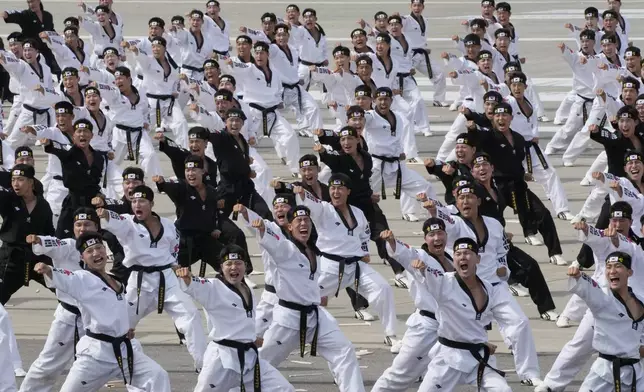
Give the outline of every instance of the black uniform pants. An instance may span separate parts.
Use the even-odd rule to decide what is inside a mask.
[[[532,300],[537,306],[539,313],[542,314],[550,310],[554,310],[555,306],[549,288],[537,261],[518,247],[511,245],[506,258],[511,272],[509,284],[518,283],[528,288]]]
[[[0,304],[5,305],[14,293],[24,286],[28,286],[30,281],[35,281],[46,287],[44,279],[42,275],[38,274],[33,270],[35,265],[39,262],[44,262],[52,266],[51,259],[45,256],[36,256],[31,252],[30,247],[14,246],[3,244],[0,248]]]
[[[209,233],[182,233],[180,240],[180,245],[178,255],[178,264],[182,267],[189,267],[196,262],[200,260],[210,265],[213,269],[218,270],[219,264],[219,255],[223,246],[218,239],[213,238]]]
[[[525,237],[539,233],[542,235],[550,257],[562,254],[562,249],[554,221],[550,212],[539,198],[529,189],[524,181],[497,181],[497,187],[507,202],[508,206],[512,207],[518,215],[520,223],[523,229],[524,238]]]
[[[591,268],[594,264],[594,256],[591,248],[587,244],[582,244],[581,248],[576,259],[583,268]],[[610,219],[610,208],[611,204],[608,195],[606,198],[602,207],[595,226],[598,229],[605,229],[608,227]]]
[[[227,217],[232,213],[233,207],[235,204],[240,203],[249,208],[255,212],[264,219],[273,220],[272,212],[269,208],[266,202],[257,192],[254,188],[250,188],[247,192],[231,192],[225,191],[219,194],[225,201],[223,211],[223,215]]]
[[[79,195],[75,195],[70,193],[64,199],[61,206],[61,212],[57,224],[55,235],[58,239],[73,238],[73,221],[74,213],[78,208],[85,207],[95,208],[91,204],[91,196]]]

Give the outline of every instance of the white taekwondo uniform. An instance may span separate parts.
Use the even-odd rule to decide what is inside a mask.
[[[511,345],[513,349],[516,371],[521,380],[540,378],[540,372],[534,339],[528,318],[525,314],[516,300],[511,295],[506,282],[510,275],[510,271],[507,265],[506,255],[509,247],[503,227],[496,219],[481,215],[486,232],[485,238],[479,238],[477,232],[472,223],[458,215],[451,215],[449,211],[443,207],[437,207],[437,217],[445,222],[446,230],[448,237],[446,249],[453,249],[454,240],[468,236],[479,244],[479,255],[481,260],[477,267],[477,276],[492,285],[495,295],[503,304],[497,308],[496,320],[504,337]],[[502,277],[497,276],[497,268],[505,267],[507,273]],[[440,304],[440,299],[436,297]]]
[[[414,248],[397,239],[394,251],[387,242],[387,253],[404,267],[410,283],[409,291],[417,310],[408,317],[406,324],[408,328],[403,337],[400,352],[395,357],[391,366],[385,370],[373,387],[372,392],[404,392],[421,376],[425,373],[431,360],[430,351],[437,341],[439,323],[436,317],[438,306],[436,300],[427,289],[424,283],[415,279],[419,275],[412,273],[411,261],[419,259],[430,268],[445,272],[440,262],[436,260],[434,256],[421,249]],[[449,254],[445,254],[446,258],[450,258]]]
[[[334,103],[338,106],[336,108],[329,106],[329,111],[336,120],[336,124],[340,127],[346,125],[346,108],[352,105],[354,101],[355,88],[363,84],[359,77],[351,71],[347,71],[335,72],[327,67],[317,67],[315,71],[310,74],[313,81],[317,81],[325,85],[327,92],[323,98],[322,103],[327,104]]]
[[[295,113],[298,130],[307,130],[311,131],[324,128],[320,112],[317,103],[311,95],[299,82],[299,77],[298,73],[299,65],[299,53],[294,46],[288,45],[288,48],[283,48],[276,44],[270,44],[269,55],[273,67],[279,74],[283,89],[282,92],[282,98],[284,105],[284,109],[292,109]]]
[[[199,312],[187,294],[181,291],[178,285],[178,280],[172,268],[176,263],[179,246],[179,234],[172,220],[159,217],[162,228],[157,238],[152,238],[148,229],[132,215],[121,215],[109,210],[109,220],[101,219],[101,227],[113,233],[123,247],[125,256],[123,266],[132,269],[127,286],[126,299],[130,305],[131,328],[135,328],[141,319],[156,309],[160,314],[165,308],[174,321],[176,328],[186,336],[186,346],[193,359],[197,369],[201,368],[206,347],[205,334]]]
[[[0,352],[4,353],[0,357],[0,390],[4,392],[16,392],[17,390],[11,355],[8,354],[11,352],[11,343],[10,343],[13,334],[11,322],[9,316],[4,307],[0,303]]]
[[[258,126],[256,133],[265,137],[270,137],[274,142],[275,150],[279,158],[284,159],[292,174],[299,173],[300,144],[297,135],[288,122],[280,113],[278,109],[282,103],[282,85],[281,76],[274,66],[269,66],[271,73],[269,78],[257,67],[251,63],[247,64],[233,61],[231,69],[236,80],[244,86],[244,93],[243,100],[251,107],[251,115]]]
[[[181,50],[181,73],[185,74],[190,78],[199,80],[203,80],[203,65],[206,60],[211,58],[214,52],[216,42],[206,32],[202,27],[201,32],[202,39],[201,43],[198,42],[195,34],[190,29],[179,30],[175,32],[171,33]]]
[[[230,24],[222,17],[223,27],[221,27],[208,15],[204,14],[202,28],[202,32],[209,37],[212,42],[213,51],[220,55],[228,55],[230,48]]]
[[[62,387],[60,392],[85,392],[96,391],[105,385],[109,380],[122,376],[127,383],[139,388],[150,388],[155,391],[170,392],[170,383],[168,373],[161,366],[143,353],[140,343],[136,340],[126,338],[130,328],[129,305],[124,295],[125,287],[121,286],[120,290],[116,291],[97,273],[86,270],[69,271],[64,269],[52,268],[52,279],[45,275],[47,287],[63,291],[75,299],[81,312],[83,325],[88,329],[77,345],[77,356]],[[121,359],[117,360],[117,351]]]
[[[183,279],[179,279],[179,284],[182,289],[203,306],[212,325],[209,336],[212,340],[208,345],[204,357],[204,366],[199,375],[194,392],[211,391],[228,392],[231,388],[245,386],[245,391],[253,391],[256,382],[260,382],[262,390],[275,391],[294,392],[295,388],[267,361],[259,358],[258,350],[255,344],[256,337],[255,330],[254,307],[252,291],[249,287],[250,303],[246,302],[243,295],[232,285],[227,282],[220,275],[212,280],[194,277],[188,286]]]
[[[430,23],[426,16],[410,14],[402,17],[402,31],[407,39],[412,53],[412,60],[414,68],[428,77],[434,85],[435,90],[433,96],[433,101],[444,102],[446,93],[446,81],[443,69],[440,64],[432,60],[430,57],[431,50],[427,48],[427,27]]]
[[[159,159],[153,146],[152,141],[145,126],[149,124],[149,104],[144,91],[131,86],[138,98],[133,104],[126,96],[122,95],[117,87],[104,84],[97,84],[103,99],[109,108],[109,115],[114,124],[112,140],[112,146],[115,152],[115,163],[121,164],[124,159],[138,163],[140,154],[141,167],[148,178],[162,174]]]
[[[476,385],[480,376],[480,388],[487,391],[508,392],[512,390],[496,368],[496,358],[485,345],[489,339],[484,326],[494,320],[500,320],[506,317],[503,307],[507,305],[507,297],[500,297],[501,293],[489,283],[477,277],[487,295],[487,300],[483,309],[478,309],[471,292],[455,272],[442,273],[442,269],[427,267],[425,271],[412,270],[424,284],[439,304],[437,317],[440,321],[438,332],[438,342],[430,352],[432,358],[423,381],[418,390],[423,392],[452,391],[459,385],[467,384]],[[479,362],[479,358],[483,360],[485,365]]]
[[[594,318],[593,313],[587,310],[588,306],[578,295],[574,295],[571,299],[562,313],[566,317],[579,320],[579,316],[574,318],[574,314],[583,314],[580,323],[571,340],[564,345],[543,382],[543,387],[548,387],[554,390],[563,390],[577,375],[595,352],[592,345],[593,337]],[[603,289],[607,284],[605,274],[605,262],[608,255],[614,251],[624,252],[632,257],[632,269],[634,273],[628,284],[640,293],[644,287],[644,253],[638,244],[633,243],[623,235],[618,235],[618,246],[614,245],[610,238],[604,235],[604,231],[589,225],[587,236],[583,231],[579,231],[579,239],[591,247],[595,258],[595,272],[592,277]]]
[[[343,392],[365,392],[364,384],[353,345],[341,332],[336,321],[325,308],[319,306],[322,294],[318,285],[320,275],[317,256],[312,260],[306,255],[304,247],[295,243],[285,236],[277,224],[264,220],[265,228],[264,235],[255,229],[259,246],[271,256],[269,265],[279,300],[273,311],[273,322],[264,335],[264,342],[259,355],[276,367],[283,362],[293,350],[299,346],[300,353],[303,357],[305,343],[311,343],[311,356],[319,354],[328,362],[333,375],[337,381],[339,390]],[[305,320],[306,326],[302,329],[302,320]]]
[[[380,274],[368,264],[362,261],[362,257],[368,255],[368,243],[370,239],[370,226],[361,210],[353,206],[348,206],[355,226],[349,227],[343,216],[329,203],[320,200],[306,190],[304,198],[296,196],[297,203],[308,207],[311,211],[311,218],[318,232],[317,246],[321,252],[318,283],[323,296],[337,295],[339,291],[349,286],[354,286],[355,290],[365,297],[379,316],[385,331],[385,335],[389,337],[396,335],[396,316],[392,288]]]
[[[113,35],[108,34],[105,28],[97,21],[90,20],[89,17],[80,17],[80,27],[87,31],[90,34],[93,51],[90,58],[91,65],[96,67],[102,59],[104,49],[108,47],[112,47],[118,50],[121,57],[124,53],[120,43],[123,41],[123,25],[114,24],[108,21],[114,31]]]
[[[151,111],[150,118],[151,125],[157,133],[165,129],[171,130],[174,136],[175,142],[184,148],[188,148],[188,125],[180,105],[175,105],[175,99],[179,94],[180,81],[179,76],[179,67],[174,61],[170,55],[166,52],[165,57],[169,68],[167,74],[159,60],[155,59],[152,55],[139,50],[135,56],[137,64],[144,79],[144,84],[146,88],[146,93]]]
[[[52,391],[57,380],[68,364],[73,363],[76,352],[76,345],[80,337],[84,336],[85,330],[81,320],[81,316],[75,300],[68,294],[58,289],[56,295],[59,302],[54,314],[54,319],[49,330],[45,344],[37,359],[32,364],[20,387],[20,391],[29,392],[33,391],[46,392]],[[70,238],[61,240],[51,236],[39,236],[41,242],[32,244],[32,249],[35,255],[46,255],[52,259],[54,267],[72,271],[83,270],[80,253],[76,248],[76,241]]]
[[[620,296],[608,287],[601,288],[596,281],[582,273],[581,277],[577,278],[569,277],[568,282],[569,290],[583,298],[594,317],[594,321],[592,344],[593,350],[598,351],[600,355],[593,364],[580,387],[580,391],[588,391],[605,392],[614,391],[618,385],[624,390],[635,389],[640,390],[644,388],[644,378],[642,366],[640,359],[640,349],[644,331],[644,317],[634,318]],[[629,286],[629,294],[642,306],[641,294],[634,293]],[[619,378],[615,379],[613,371],[619,372]],[[615,363],[616,357],[621,364]],[[621,365],[619,370],[613,368]]]
[[[44,61],[38,61],[39,67],[35,67],[21,59],[17,59],[12,53],[4,51],[0,51],[5,56],[5,61],[2,65],[9,74],[12,80],[16,81],[18,91],[13,91],[20,94],[22,105],[17,119],[13,128],[16,132],[12,132],[6,140],[14,149],[26,143],[28,139],[27,135],[19,131],[23,126],[31,124],[39,124],[50,126],[55,122],[53,109],[50,106],[52,102],[47,99],[47,94],[43,95],[35,90],[39,85],[51,94],[55,94],[51,71]]]
[[[65,43],[65,39],[57,33],[53,31],[47,31],[46,33],[49,39],[43,40],[43,41],[51,50],[61,71],[69,66],[79,71],[79,85],[83,86],[88,84],[89,81],[86,72],[81,72],[81,67],[91,67],[90,54],[86,51],[87,45],[80,49],[80,57]]]

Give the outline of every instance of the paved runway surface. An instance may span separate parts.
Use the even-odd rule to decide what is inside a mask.
[[[513,9],[512,19],[519,35],[519,53],[528,59],[524,69],[537,86],[550,119],[571,85],[570,72],[555,45],[564,40],[574,45],[563,26],[567,22],[581,25],[583,8],[592,5],[603,11],[606,1],[563,1],[545,0],[537,2],[519,0],[510,2]],[[35,284],[19,291],[8,304],[26,370],[41,349],[53,316],[56,301],[49,292]],[[158,361],[170,374],[174,391],[191,391],[197,381],[186,349],[178,345],[172,322],[167,315],[150,315],[137,327],[137,337],[141,340],[148,355]],[[408,13],[408,1],[370,1],[348,0],[298,2],[300,8],[312,7],[317,10],[319,21],[328,34],[329,50],[338,42],[348,43],[348,35],[360,18],[370,21],[377,11]],[[367,390],[390,364],[393,357],[382,343],[383,333],[378,321],[368,324],[355,320],[347,297],[342,295],[328,307],[357,349],[371,352],[360,359]],[[479,0],[435,2],[427,0],[425,13],[431,18],[428,35],[434,58],[444,51],[456,52],[450,41],[451,34],[464,34],[459,22],[469,16],[479,15]],[[154,15],[169,20],[171,16],[188,12],[192,6],[202,8],[205,1],[155,1],[115,0],[114,10],[125,17],[126,36],[144,36],[147,32],[147,20]],[[546,374],[560,348],[574,334],[574,329],[557,329],[554,323],[540,320],[537,310],[528,298],[518,298],[530,320],[539,353],[542,375]],[[294,353],[280,368],[299,391],[322,392],[337,390],[326,365],[321,359],[306,357],[302,359]],[[569,296],[566,289],[566,268],[549,265],[545,247],[530,247],[523,243],[522,231],[515,216],[506,215],[508,221],[507,231],[515,234],[514,242],[540,262],[558,308],[562,310]],[[289,1],[253,1],[227,2],[222,2],[222,15],[233,27],[233,37],[241,24],[258,29],[260,15],[267,10],[281,16]],[[551,158],[565,186],[573,213],[577,213],[590,190],[578,184],[589,165],[600,150],[595,148],[586,152],[577,167],[563,168],[559,155]],[[430,121],[436,137],[417,137],[421,158],[433,157],[455,115],[446,109],[429,108]],[[381,203],[394,233],[403,240],[415,245],[421,245],[421,224],[404,222],[400,218],[399,203],[389,199]],[[624,15],[630,20],[632,31],[630,40],[636,43],[644,41],[644,30],[638,23],[644,16],[644,0],[624,1]],[[54,14],[55,24],[59,29],[65,16],[80,14],[76,0],[43,0],[46,9]],[[575,233],[568,222],[555,220],[567,261],[573,260],[579,247]],[[394,289],[399,323],[399,338],[404,334],[406,317],[413,311],[413,303],[406,290]],[[269,141],[262,140],[260,150],[276,176],[288,176],[288,171],[279,162]],[[514,369],[512,358],[495,328],[490,335],[491,341],[499,345],[500,369]],[[167,197],[158,195],[156,211],[170,217],[174,211]],[[541,123],[541,145],[543,149],[556,128],[550,123]],[[393,278],[390,268],[379,263],[373,244],[371,248],[373,264],[388,279]],[[521,387],[515,373],[509,372],[508,379],[514,391],[529,391],[533,388]],[[8,9],[23,9],[25,2],[3,0],[0,7]],[[418,79],[425,98],[431,100],[432,89],[428,80]],[[37,170],[42,175],[46,164],[45,154],[39,150],[37,154]],[[301,139],[303,153],[311,151],[311,139]],[[0,24],[0,35],[4,36],[13,30],[13,26]],[[533,183],[530,187],[544,199],[542,187]],[[258,253],[258,246],[250,239],[251,253]],[[170,165],[164,160],[165,175],[171,175]],[[457,88],[449,87],[448,99],[453,98]],[[578,390],[582,376],[568,390]],[[411,166],[425,175],[423,166]],[[253,281],[262,282],[262,276],[254,276]],[[255,258],[255,267],[261,268],[260,260]],[[464,388],[459,391],[474,391],[476,388]],[[121,386],[106,390],[125,390]],[[254,294],[258,299],[261,287]],[[332,120],[325,114],[328,125]]]

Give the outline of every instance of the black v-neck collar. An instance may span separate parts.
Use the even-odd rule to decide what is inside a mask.
[[[236,287],[225,280],[222,274],[218,274],[216,278],[220,280],[225,286],[238,295],[241,299],[248,318],[253,318],[253,294],[251,289],[247,286],[245,282],[240,283],[248,289],[249,297],[249,301],[247,302],[243,294]]]
[[[634,323],[638,323],[644,320],[644,312],[641,317],[637,319],[634,318],[630,311],[630,310],[625,302],[625,300],[616,292],[611,290],[611,291],[613,295],[624,307],[629,317]],[[635,295],[630,287],[629,286],[628,291],[630,296],[633,297],[644,309],[644,303]]]
[[[456,280],[463,291],[467,294],[471,301],[473,307],[476,312],[476,320],[480,320],[482,315],[486,310],[489,303],[489,294],[486,287],[478,276],[474,277],[478,280],[486,294],[486,299],[482,309],[478,309],[475,298],[470,290],[462,279],[458,273],[455,273]]]
[[[463,217],[460,212],[456,215],[462,218],[465,223],[474,233],[476,237],[477,242],[480,248],[480,249],[484,249],[489,239],[489,233],[487,225],[485,223],[484,219],[480,214],[479,217],[483,220],[484,234],[484,239],[479,238],[479,235],[474,224],[469,220]],[[484,250],[481,250],[480,253],[484,253]]]
[[[114,289],[105,278],[97,272],[94,271],[89,269],[85,269],[100,279],[104,283],[113,291],[114,291],[117,296],[121,295],[126,294],[126,287],[117,277],[113,275],[108,273],[108,275],[114,279],[120,286],[120,290],[119,291],[115,290]]]
[[[353,230],[357,229],[358,223],[358,222],[356,218],[350,205],[347,204],[348,210],[349,210],[349,214],[353,222],[353,227],[350,227],[347,221],[342,213],[338,208],[334,207],[336,212],[340,218],[344,226],[348,229],[349,235],[353,235]]]
[[[156,244],[163,238],[164,232],[164,227],[159,215],[157,213],[153,212],[151,214],[159,219],[160,226],[160,230],[158,235],[155,238],[149,228],[147,227],[143,221],[141,221],[135,217],[134,217],[133,221],[138,224],[142,225],[148,231],[151,242],[151,246],[152,248],[152,244]]]

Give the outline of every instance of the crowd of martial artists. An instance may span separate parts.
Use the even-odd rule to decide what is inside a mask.
[[[350,35],[352,47],[336,46],[329,64],[325,34],[314,9],[287,5],[284,18],[264,12],[259,30],[240,25],[233,56],[229,26],[216,0],[166,23],[160,16],[148,20],[148,36],[134,41],[123,38],[123,19],[107,0],[92,8],[80,2],[82,16],[65,18],[62,35],[54,31],[52,17],[38,0],[28,0],[28,10],[3,12],[4,20],[23,29],[8,36],[0,57],[4,86],[2,96],[13,100],[0,139],[0,241],[0,302],[5,305],[17,290],[35,280],[53,291],[59,302],[44,348],[25,375],[7,312],[0,306],[0,392],[16,390],[15,376],[24,376],[19,391],[51,391],[62,373],[71,366],[61,391],[96,391],[112,379],[122,379],[129,391],[171,391],[168,373],[144,353],[134,336],[137,323],[150,312],[168,313],[198,372],[196,391],[294,391],[276,368],[292,353],[324,357],[341,392],[365,391],[355,349],[323,306],[346,289],[358,318],[372,321],[371,308],[381,320],[385,343],[396,356],[371,390],[402,392],[421,379],[420,391],[454,390],[460,384],[478,385],[479,390],[510,391],[486,335],[494,320],[511,351],[520,383],[544,391],[562,391],[578,374],[593,353],[600,352],[580,390],[599,391],[644,388],[640,351],[644,306],[638,298],[644,259],[642,247],[644,106],[641,51],[627,40],[630,27],[622,15],[620,0],[609,0],[603,13],[593,7],[580,11],[580,26],[565,24],[578,46],[558,45],[572,72],[573,88],[553,120],[562,127],[542,153],[537,123],[549,121],[530,78],[523,71],[510,3],[482,0],[480,14],[463,22],[464,36],[452,36],[457,52],[430,56],[423,0],[411,0],[409,15],[375,13],[373,26],[361,19]],[[543,186],[557,219],[571,220],[583,246],[568,270],[572,298],[559,316],[537,261],[512,243],[512,235],[505,232],[504,210],[509,206],[518,216],[527,245],[546,245],[550,263],[566,266],[552,213],[527,185],[534,180]],[[530,321],[513,297],[530,295],[543,320],[565,327],[581,323],[542,382]],[[581,185],[595,185],[581,212],[574,217],[550,156],[564,149],[563,164],[571,167],[590,139],[605,146]],[[435,158],[419,160],[415,135],[432,136],[425,103],[414,79],[422,73],[435,85],[432,105],[459,112]],[[369,240],[374,241],[380,258],[392,267],[395,286],[409,290],[417,309],[407,320],[405,336],[398,340],[393,292],[387,280],[369,265]],[[423,244],[416,248],[397,239],[377,202],[390,196],[400,200],[402,219],[422,223]],[[276,179],[254,146],[268,138],[293,176],[292,183]],[[243,227],[260,245],[265,283],[259,302],[253,299],[252,264]],[[434,185],[406,164],[421,164],[445,186],[445,200],[439,200]],[[175,221],[153,212],[157,197],[169,197],[177,209]],[[44,178],[36,179],[33,145],[43,148],[49,159]],[[445,103],[446,77],[461,88],[458,100]],[[172,173],[163,174],[153,138],[172,165]],[[315,138],[313,152],[301,153],[297,135]],[[327,108],[337,123],[335,129],[323,129],[322,112]],[[282,115],[287,111],[295,112],[295,129]],[[308,90],[321,89],[323,100],[318,103]],[[205,278],[208,264],[218,272],[216,278]],[[80,30],[91,35],[91,44],[80,39]],[[595,265],[592,278],[580,271]],[[207,335],[196,302],[203,308]],[[197,274],[189,268],[200,261]]]

